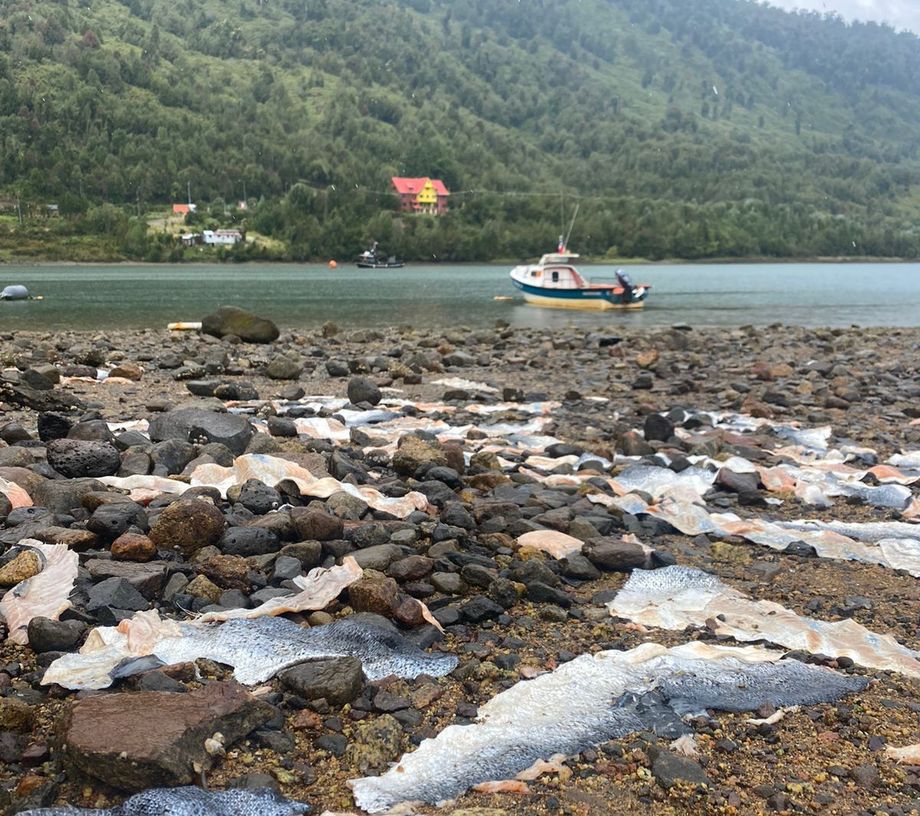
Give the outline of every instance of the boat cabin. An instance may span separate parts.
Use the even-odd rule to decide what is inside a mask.
[[[539,264],[529,267],[526,277],[526,282],[542,288],[563,289],[580,289],[589,287],[590,285],[571,263],[580,256],[573,254],[562,254],[553,253],[542,256]]]

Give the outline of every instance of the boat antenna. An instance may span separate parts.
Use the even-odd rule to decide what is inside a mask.
[[[565,247],[568,247],[569,241],[579,210],[580,206],[580,202],[577,202],[575,208],[573,215],[572,220],[569,227],[568,232],[565,237],[564,243]]]

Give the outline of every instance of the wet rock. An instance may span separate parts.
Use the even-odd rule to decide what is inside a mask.
[[[86,611],[94,612],[105,607],[121,610],[138,611],[147,609],[149,604],[142,594],[124,578],[113,577],[106,579],[95,585],[89,590]]]
[[[323,511],[304,508],[293,508],[291,516],[294,527],[298,535],[305,540],[325,541],[343,538],[344,527],[342,518]]]
[[[877,787],[880,783],[880,776],[878,770],[874,764],[864,764],[852,768],[849,775],[858,786],[865,789],[871,789]]]
[[[667,442],[674,434],[674,424],[669,418],[653,412],[646,417],[644,425],[644,436],[647,441],[658,441]]]
[[[265,374],[269,379],[280,380],[295,380],[300,376],[303,370],[303,366],[298,362],[284,355],[276,355],[271,360],[265,370]]]
[[[330,705],[341,706],[352,701],[360,695],[365,683],[365,679],[360,660],[353,657],[337,657],[306,662],[279,673],[280,682],[290,691],[307,700],[325,699]]]
[[[274,488],[254,479],[249,479],[240,488],[237,501],[253,513],[257,515],[263,515],[278,508],[283,502],[280,493]]]
[[[186,588],[185,593],[195,598],[199,598],[209,604],[215,604],[219,603],[221,593],[221,589],[217,586],[204,575],[199,575],[192,579]]]
[[[430,442],[413,435],[405,435],[399,439],[398,448],[392,459],[392,467],[399,473],[406,475],[412,475],[424,465],[433,466],[447,466],[447,460],[446,455],[438,443]]]
[[[431,584],[441,593],[449,595],[457,595],[461,594],[465,591],[466,586],[459,573],[439,572],[434,572],[430,578]]]
[[[171,475],[180,474],[185,468],[197,455],[195,446],[181,438],[170,438],[153,445],[150,451],[151,462],[156,469],[164,475]]]
[[[127,581],[148,600],[154,599],[162,588],[166,580],[167,564],[163,561],[146,563],[98,559],[93,559],[86,562],[85,566],[94,580],[99,581],[115,578],[122,578]]]
[[[51,412],[44,412],[39,414],[37,421],[37,427],[40,440],[46,442],[50,442],[56,439],[66,438],[72,426],[72,420],[63,415]]]
[[[267,427],[270,434],[275,437],[293,438],[299,436],[295,422],[289,418],[283,417],[272,416],[267,419]]]
[[[157,442],[173,439],[200,444],[219,443],[225,446],[236,455],[241,455],[245,452],[254,432],[250,423],[245,417],[231,414],[208,411],[196,408],[182,408],[156,416],[150,423],[148,431],[152,441]]]
[[[15,697],[0,698],[0,732],[7,731],[22,733],[26,733],[31,730],[34,719],[33,709],[25,702]]]
[[[414,555],[404,558],[400,558],[389,565],[386,571],[389,576],[400,582],[416,581],[430,574],[434,568],[435,560],[424,556]]]
[[[128,531],[129,527],[136,526],[144,529],[147,525],[147,518],[146,513],[142,507],[133,501],[101,504],[93,512],[86,524],[87,529],[106,540],[114,540]]]
[[[392,563],[403,557],[404,553],[402,548],[393,544],[382,544],[358,550],[352,554],[359,566],[365,569],[370,569],[382,572],[387,570]]]
[[[112,544],[111,551],[113,559],[121,561],[138,562],[150,562],[157,556],[157,545],[147,536],[142,534],[126,532],[118,537]]]
[[[601,576],[601,572],[594,565],[590,560],[580,553],[572,553],[561,561],[562,572],[566,577],[584,581],[597,579]]]
[[[307,572],[320,565],[322,558],[322,544],[318,541],[304,541],[286,545],[280,551],[280,556],[296,558],[300,563],[302,572]]]
[[[45,479],[39,481],[31,492],[35,505],[49,509],[55,513],[67,513],[74,509],[82,506],[82,500],[85,495],[93,491],[106,489],[102,483],[94,479],[80,479],[58,480]]]
[[[389,617],[397,604],[398,596],[398,587],[395,580],[383,576],[377,577],[366,575],[348,587],[349,603],[357,612],[370,612]]]
[[[564,608],[569,608],[572,604],[572,600],[564,591],[539,582],[534,582],[527,585],[527,594],[529,599],[538,603],[549,603]]]
[[[400,756],[402,745],[402,729],[398,721],[390,714],[359,722],[354,728],[352,739],[345,752],[345,761],[362,775],[382,773]]]
[[[82,638],[87,628],[86,624],[76,620],[59,621],[43,617],[35,617],[28,624],[28,635],[29,645],[36,653],[51,652],[64,652],[73,650]]]
[[[462,605],[459,611],[462,619],[467,622],[475,624],[480,623],[486,620],[494,619],[504,613],[504,608],[496,603],[486,596],[482,595],[477,595],[472,598]]]
[[[250,562],[242,557],[223,554],[215,554],[196,562],[196,569],[201,575],[205,576],[220,588],[248,591],[250,587],[250,580],[249,575],[251,568]],[[191,592],[187,588],[185,592]]]
[[[214,313],[204,318],[202,322],[202,333],[221,338],[230,335],[238,337],[244,342],[257,343],[270,343],[278,339],[280,333],[276,325],[270,320],[258,317],[250,312],[237,307],[221,307]]]
[[[236,527],[226,530],[218,545],[223,554],[247,557],[265,555],[278,551],[280,544],[278,536],[273,531],[259,527]]]
[[[56,439],[47,445],[47,461],[55,471],[68,478],[112,476],[118,472],[121,462],[117,448],[107,442],[86,441],[75,439]]]
[[[213,682],[188,693],[146,692],[94,696],[75,701],[64,714],[58,728],[63,738],[65,761],[78,770],[117,789],[137,791],[152,787],[188,784],[198,777],[197,768],[208,769],[214,758],[205,750],[205,741],[217,732],[223,734],[225,746],[231,745],[271,719],[275,709],[251,695],[236,683]]]
[[[679,783],[695,785],[699,784],[712,785],[711,781],[700,764],[694,760],[665,750],[661,750],[653,747],[648,751],[652,762],[651,771],[653,776],[663,788],[668,789]]]
[[[584,556],[596,567],[601,570],[616,572],[625,572],[648,567],[649,556],[641,545],[624,541],[614,538],[605,537],[592,540],[586,543],[583,549]]]
[[[204,500],[195,499],[176,501],[161,511],[152,525],[149,534],[150,538],[161,551],[177,550],[188,558],[203,547],[217,544],[223,534],[225,523],[223,515],[214,505]]]
[[[365,403],[372,405],[378,405],[382,397],[381,391],[374,381],[366,377],[351,377],[347,387],[347,395],[350,402],[354,404]]]
[[[34,550],[24,550],[0,568],[0,587],[11,587],[40,573],[42,568],[40,557]]]

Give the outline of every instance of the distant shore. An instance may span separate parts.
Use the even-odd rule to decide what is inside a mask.
[[[741,258],[716,257],[693,259],[672,258],[656,260],[638,258],[579,258],[579,265],[584,267],[601,266],[646,266],[775,264],[779,265],[798,264],[847,264],[870,263],[899,264],[920,264],[920,258],[875,257],[869,256],[767,257],[752,256]],[[256,260],[240,262],[215,257],[213,260],[169,261],[100,260],[0,259],[0,270],[17,266],[28,267],[149,267],[166,265],[184,267],[223,265],[244,267],[282,265],[291,266],[326,266],[332,260],[341,268],[354,268],[353,262],[334,259],[299,261],[291,260]],[[536,262],[538,257],[525,259],[496,259],[480,261],[460,261],[416,260],[406,261],[406,266],[498,266],[503,267]]]

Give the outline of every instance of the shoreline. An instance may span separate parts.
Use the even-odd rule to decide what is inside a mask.
[[[747,596],[780,604],[805,619],[847,620],[920,648],[910,608],[920,604],[920,582],[902,569],[815,555],[803,546],[777,550],[734,536],[683,533],[656,516],[589,500],[618,498],[606,479],[617,479],[637,461],[663,479],[690,478],[688,456],[713,480],[696,506],[755,520],[894,521],[899,511],[836,496],[828,508],[807,503],[791,489],[771,493],[758,479],[757,466],[782,471],[797,460],[841,467],[814,436],[785,436],[790,425],[831,428],[828,445],[883,460],[920,446],[915,389],[920,329],[614,327],[607,329],[493,327],[472,332],[386,327],[340,330],[331,326],[285,332],[268,345],[158,329],[110,331],[0,331],[1,477],[17,484],[45,510],[0,512],[0,565],[10,560],[21,537],[69,543],[81,567],[66,624],[44,623],[21,646],[0,640],[0,702],[13,727],[0,768],[0,805],[17,808],[65,804],[104,807],[123,800],[141,784],[106,752],[121,734],[105,734],[106,719],[81,732],[67,712],[98,706],[122,715],[128,750],[170,737],[156,723],[160,710],[228,689],[233,665],[209,660],[152,668],[88,695],[40,683],[48,664],[74,652],[91,629],[149,608],[170,619],[248,605],[291,590],[290,576],[356,558],[365,574],[322,609],[288,616],[308,632],[334,621],[375,620],[437,658],[458,658],[458,668],[445,676],[367,681],[346,658],[326,658],[336,677],[353,677],[350,687],[294,670],[265,680],[260,696],[269,707],[211,756],[194,745],[208,789],[271,787],[317,811],[355,811],[347,779],[383,774],[390,763],[452,725],[473,727],[480,709],[517,684],[546,679],[581,655],[698,641],[710,647],[743,645],[703,625],[689,632],[641,626],[612,616],[605,604],[621,591],[633,568],[658,569],[671,562],[703,570]],[[767,814],[778,805],[840,813],[869,811],[881,800],[907,814],[915,798],[916,777],[882,750],[920,742],[913,705],[920,691],[920,678],[855,664],[853,660],[797,651],[786,658],[870,687],[772,718],[777,704],[692,720],[694,756],[672,754],[673,736],[646,730],[586,747],[531,782],[464,793],[444,808],[421,807],[422,814],[513,816],[691,816],[703,812]],[[421,495],[426,508],[395,517],[342,490],[301,495],[299,485],[267,478],[222,490],[200,486],[194,501],[94,482],[86,468],[115,453],[108,473],[167,476],[186,488],[197,467],[231,466],[246,450],[394,500]],[[523,547],[519,537],[536,531],[578,542],[565,558]],[[40,385],[59,376],[64,380],[29,397],[58,418],[38,420],[42,408],[16,404],[9,383]],[[766,424],[749,430],[713,426],[707,412],[741,413]],[[196,409],[200,430],[192,434],[167,418],[179,407]],[[423,601],[446,631],[443,637],[417,616],[413,600]],[[189,503],[208,517],[176,523]],[[94,379],[97,367],[113,371],[107,382]],[[142,693],[149,716],[132,706]],[[147,422],[160,423],[156,443]],[[847,468],[869,467],[858,457]]]
[[[870,264],[903,265],[920,265],[920,259],[861,256],[820,257],[788,258],[754,257],[744,258],[668,259],[655,261],[631,258],[613,259],[579,259],[578,266],[644,266],[655,267],[711,265],[797,265]],[[211,261],[168,261],[156,262],[134,261],[57,261],[51,260],[29,261],[0,260],[0,270],[16,267],[80,268],[85,267],[157,267],[161,266],[178,267],[223,266],[244,268],[266,266],[298,266],[307,267],[328,266],[329,261],[283,261],[257,260],[238,262],[227,260],[215,259]],[[534,262],[539,259],[535,258],[520,260],[461,261],[453,262],[429,261],[406,261],[406,268],[439,266],[450,267],[483,266],[507,267]],[[353,263],[336,261],[340,271],[356,268]]]

